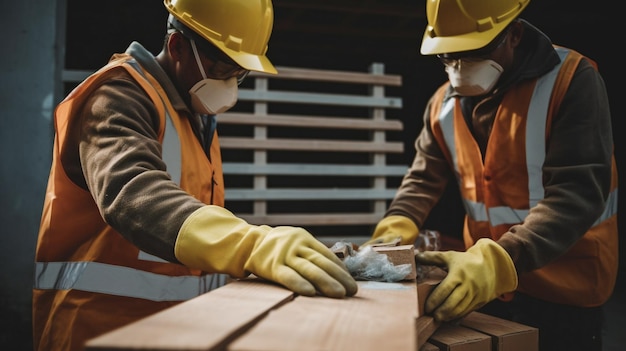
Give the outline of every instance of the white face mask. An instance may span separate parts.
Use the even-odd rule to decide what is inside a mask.
[[[236,77],[232,77],[225,80],[219,80],[207,78],[196,48],[195,42],[191,40],[192,48],[200,71],[202,75],[203,79],[194,85],[189,91],[191,97],[191,101],[194,111],[200,114],[218,114],[226,111],[232,107],[236,103],[238,95],[238,83]]]
[[[453,64],[445,65],[445,69],[448,75],[449,81],[457,93],[462,96],[477,96],[485,94],[491,91],[499,79],[503,69],[499,64],[492,60],[466,60],[460,59]]]

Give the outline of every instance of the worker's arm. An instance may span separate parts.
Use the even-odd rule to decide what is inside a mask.
[[[204,204],[180,188],[170,177],[161,155],[161,145],[158,139],[159,115],[152,101],[143,90],[124,70],[120,69],[115,75],[99,86],[86,102],[80,114],[80,120],[72,124],[67,146],[62,155],[67,174],[77,185],[90,192],[106,223],[143,251],[171,262],[178,262],[174,254],[174,245],[180,228],[185,219]]]
[[[297,293],[308,296],[314,295],[318,292],[326,296],[337,298],[354,295],[357,291],[357,284],[340,259],[327,247],[302,228],[286,226],[275,227],[251,225],[220,206],[204,206],[187,218],[180,230],[175,248],[175,253],[178,260],[189,267],[211,272],[224,272],[236,277],[244,277],[251,273],[255,275],[278,283]]]

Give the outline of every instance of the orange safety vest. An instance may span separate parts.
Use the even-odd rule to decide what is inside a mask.
[[[542,168],[545,157],[545,146],[550,134],[551,119],[558,109],[582,55],[572,50],[556,47],[562,62],[550,72],[540,78],[523,83],[507,92],[498,110],[483,165],[480,151],[464,120],[458,99],[444,99],[447,83],[437,91],[430,117],[430,121],[434,136],[455,172],[466,212],[464,230],[464,241],[467,249],[487,233],[496,241],[513,225],[523,223],[531,208],[544,198]],[[561,257],[541,268],[519,276],[518,291],[552,302],[587,307],[602,305],[611,295],[616,281],[618,261],[617,208],[617,168],[613,154],[611,191],[603,213],[581,239]]]
[[[225,284],[226,275],[206,273],[169,262],[143,252],[104,222],[90,193],[73,183],[64,171],[61,156],[68,129],[76,120],[83,104],[93,90],[121,69],[125,69],[140,85],[153,101],[160,115],[159,140],[163,145],[164,160],[173,179],[188,193],[207,204],[224,205],[224,186],[219,142],[215,133],[211,147],[209,161],[186,116],[180,115],[173,107],[161,85],[128,54],[120,54],[107,65],[89,77],[69,94],[55,111],[55,135],[53,158],[44,205],[37,246],[33,296],[33,330],[35,350],[81,350],[87,340],[194,297]]]

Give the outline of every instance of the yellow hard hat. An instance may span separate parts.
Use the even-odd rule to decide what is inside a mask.
[[[479,49],[490,43],[503,30],[526,8],[530,0],[426,0],[426,12],[428,23],[423,38],[420,51],[423,55],[429,55],[467,51]]]
[[[174,18],[219,49],[243,68],[248,70],[276,74],[276,69],[266,55],[269,39],[272,31],[274,18],[272,0],[164,0],[165,7]]]

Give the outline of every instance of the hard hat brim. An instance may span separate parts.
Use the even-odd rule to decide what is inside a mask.
[[[266,56],[262,55],[244,54],[240,52],[238,53],[229,55],[233,61],[234,61],[238,64],[243,68],[250,71],[256,71],[271,74],[277,74],[278,72],[274,66]],[[222,48],[222,50],[228,54],[228,48]]]
[[[432,55],[469,51],[480,49],[486,46],[494,40],[510,23],[514,18],[510,20],[496,24],[490,31],[481,33],[482,32],[475,32],[459,35],[446,37],[442,36],[432,36],[431,34],[433,31],[427,28],[423,36],[420,52],[423,55]]]

